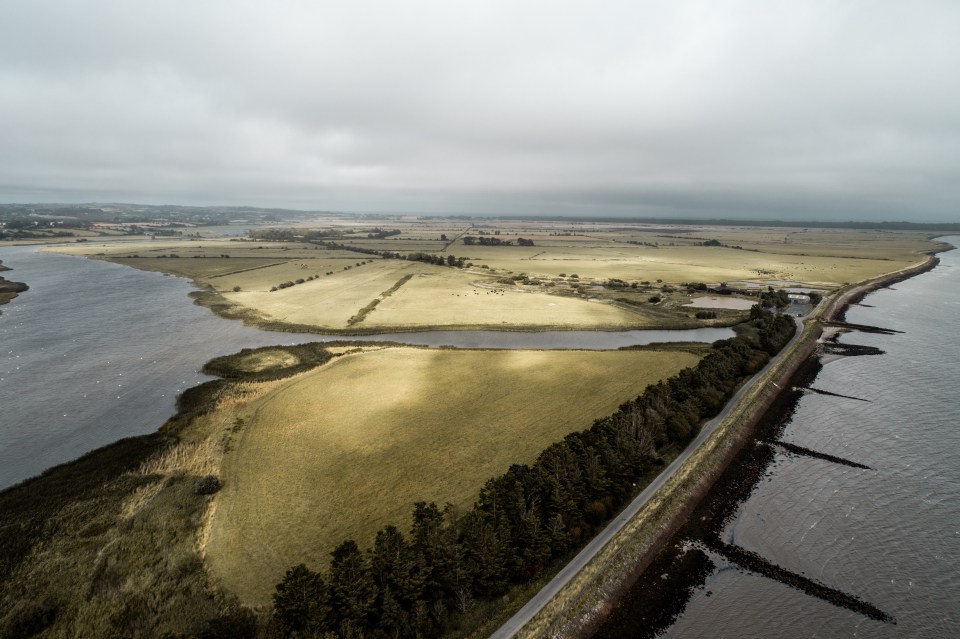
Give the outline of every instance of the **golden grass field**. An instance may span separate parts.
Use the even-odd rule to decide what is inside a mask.
[[[451,326],[502,327],[529,325],[569,328],[582,327],[612,328],[617,327],[635,327],[648,323],[643,316],[605,303],[520,290],[512,286],[504,286],[479,278],[475,274],[456,269],[426,267],[390,296],[383,299],[364,321],[363,326],[367,328]]]
[[[696,363],[697,356],[684,352],[628,351],[475,351],[394,348],[344,355],[315,370],[279,383],[271,392],[236,413],[243,423],[234,433],[223,462],[224,489],[217,495],[205,548],[207,563],[223,585],[249,603],[264,604],[286,568],[303,561],[315,568],[326,567],[328,552],[347,537],[367,546],[378,529],[391,522],[406,530],[414,501],[423,500],[469,506],[485,480],[505,471],[512,463],[530,463],[549,444],[615,410],[619,404],[638,395],[648,385]]]
[[[346,250],[333,250],[300,241],[276,242],[233,239],[166,239],[61,245],[51,250],[102,258],[140,268],[184,276],[213,289],[228,302],[251,312],[256,321],[314,327],[318,330],[400,330],[414,328],[508,328],[513,327],[630,328],[686,326],[692,321],[681,307],[691,299],[682,291],[667,295],[658,308],[609,304],[622,294],[592,290],[570,291],[570,276],[578,275],[577,283],[590,287],[617,278],[630,282],[675,285],[686,282],[795,282],[825,288],[864,280],[922,261],[920,252],[934,246],[922,233],[790,228],[745,228],[690,226],[671,228],[634,224],[493,221],[473,226],[464,221],[428,220],[363,221],[333,218],[295,228],[335,228],[344,234],[337,241],[345,245],[408,254],[419,251],[467,258],[475,267],[460,269],[377,257]],[[521,236],[535,240],[535,246],[464,246],[459,238],[466,234],[478,237],[481,230],[507,241]],[[541,279],[554,287],[502,287],[497,280],[522,273]],[[365,237],[376,226],[400,229],[402,234],[378,240]],[[316,279],[271,292],[279,283],[312,277]],[[738,248],[698,246],[710,238]],[[642,303],[654,292],[626,291]],[[398,289],[383,295],[410,274]]]
[[[322,276],[318,279],[277,291],[262,290],[221,293],[228,301],[254,309],[264,318],[291,323],[338,329],[346,328],[349,320],[362,308],[390,288],[409,271],[415,272],[422,267],[417,263],[395,260],[379,260],[360,266],[355,266],[348,271],[340,271],[331,276]]]
[[[387,260],[346,251],[319,249],[312,245],[239,242],[224,240],[196,241],[160,240],[119,245],[73,246],[54,250],[71,254],[99,257],[145,270],[158,270],[193,279],[199,284],[212,286],[229,302],[254,310],[262,319],[335,330],[350,328],[349,320],[375,299],[380,303],[357,327],[362,329],[422,327],[472,327],[539,326],[589,328],[639,327],[649,323],[642,315],[607,304],[570,297],[560,297],[537,291],[506,290],[496,286],[494,275],[403,260]],[[317,279],[274,291],[270,289],[283,282],[310,277]],[[388,297],[380,297],[406,275],[415,276]],[[175,254],[178,258],[160,257]]]

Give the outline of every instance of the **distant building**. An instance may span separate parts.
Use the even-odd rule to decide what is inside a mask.
[[[805,304],[810,303],[810,296],[803,294],[789,293],[788,297],[791,303],[800,304]]]

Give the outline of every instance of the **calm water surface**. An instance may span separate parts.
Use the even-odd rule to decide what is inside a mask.
[[[875,346],[886,351],[885,355],[848,358],[826,364],[814,384],[817,388],[868,399],[870,403],[812,394],[804,395],[783,437],[786,441],[868,465],[875,470],[860,470],[805,457],[780,456],[725,532],[725,538],[782,566],[864,599],[896,617],[897,625],[882,624],[808,596],[776,582],[722,565],[694,596],[681,618],[664,635],[671,638],[722,637],[960,637],[960,365],[960,250],[941,254],[942,264],[933,271],[869,295],[863,302],[875,307],[851,307],[847,321],[905,331],[900,335],[847,334],[841,341]],[[945,239],[960,247],[960,236]]]
[[[173,413],[176,394],[209,378],[198,371],[208,359],[249,347],[342,339],[336,336],[262,331],[217,317],[186,297],[194,289],[187,280],[100,261],[39,252],[36,247],[0,247],[0,261],[15,270],[5,273],[6,278],[27,283],[31,288],[0,310],[0,489],[120,438],[153,432]],[[496,348],[563,348],[604,349],[666,341],[712,341],[732,336],[731,329],[700,329],[689,331],[558,331],[535,333],[484,331],[444,331],[371,336],[349,339],[388,340],[421,345]]]

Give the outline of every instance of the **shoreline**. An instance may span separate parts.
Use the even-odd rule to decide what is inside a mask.
[[[147,272],[154,272],[187,280],[196,290],[188,294],[194,304],[206,308],[222,319],[240,321],[243,325],[261,330],[280,333],[315,334],[349,337],[399,333],[454,331],[539,332],[566,332],[585,331],[608,332],[662,330],[686,330],[702,328],[730,328],[743,322],[746,317],[746,311],[739,311],[739,316],[706,320],[698,320],[691,316],[677,317],[678,321],[670,322],[577,325],[565,324],[512,324],[505,326],[501,324],[447,324],[380,326],[365,328],[338,328],[288,322],[266,317],[253,308],[239,304],[228,299],[211,284],[192,277],[149,268],[144,268],[105,256],[95,255],[76,255],[55,251],[50,252],[85,259],[94,259]],[[637,311],[631,306],[613,302],[603,302],[632,313]],[[697,310],[691,307],[690,312]]]
[[[21,293],[26,291],[30,288],[27,284],[8,280],[0,275],[0,306],[7,304]],[[0,272],[9,271],[14,270],[4,266],[0,260]]]
[[[287,322],[265,318],[254,309],[230,301],[208,284],[202,283],[192,278],[184,278],[189,280],[198,290],[189,294],[194,303],[206,308],[222,319],[239,320],[245,325],[262,330],[283,333],[327,334],[347,337],[399,333],[423,332],[458,331],[535,332],[584,331],[615,332],[645,330],[685,330],[701,328],[728,328],[742,323],[744,317],[713,321],[691,320],[685,322],[645,324],[595,325],[513,324],[506,326],[494,324],[404,325],[367,328],[337,328]],[[104,260],[116,264],[126,265],[119,262]]]
[[[21,636],[10,628],[28,627],[43,630],[65,619],[81,624],[83,636],[129,636],[197,635],[206,624],[243,615],[234,596],[213,580],[203,562],[201,535],[213,493],[199,488],[201,480],[219,473],[219,457],[237,426],[212,421],[219,406],[245,400],[251,384],[270,384],[326,362],[330,358],[324,344],[263,347],[215,358],[203,366],[206,373],[217,377],[187,389],[177,397],[175,412],[155,431],[118,440],[0,490],[0,635]],[[294,355],[294,363],[279,363],[262,370],[244,370],[241,358],[257,351],[281,351]],[[129,627],[119,635],[107,614],[84,620],[80,612],[93,605],[116,612],[130,611]],[[142,618],[140,599],[148,592],[139,584],[129,592],[116,586],[129,576],[145,583],[160,602],[149,618]]]
[[[745,398],[713,436],[713,447],[680,479],[667,487],[651,512],[646,509],[610,543],[611,549],[605,549],[607,565],[594,569],[595,575],[584,579],[585,583],[571,584],[573,592],[560,594],[565,604],[551,613],[548,609],[554,602],[548,603],[540,614],[513,636],[534,638],[546,634],[556,637],[587,638],[596,634],[638,582],[645,578],[658,592],[655,600],[665,605],[682,599],[682,610],[698,576],[704,580],[709,573],[702,564],[683,557],[689,565],[682,570],[681,583],[664,584],[658,576],[666,571],[662,557],[689,536],[684,534],[695,518],[717,495],[723,477],[734,461],[746,451],[749,444],[757,442],[760,428],[789,413],[789,406],[795,399],[790,390],[795,377],[807,375],[812,367],[819,367],[820,340],[823,333],[821,322],[842,318],[849,304],[856,303],[869,293],[934,269],[941,262],[934,254],[954,248],[946,245],[927,254],[923,262],[843,289],[807,322],[793,352],[787,354],[775,369],[768,372],[769,380],[779,388],[772,392],[760,390]],[[673,622],[671,612],[666,624],[650,626],[648,636],[653,636]],[[636,628],[628,635],[638,636]],[[589,564],[582,572],[591,571]]]
[[[612,618],[618,604],[628,598],[635,585],[641,581],[660,590],[648,606],[660,605],[660,618],[653,621],[646,634],[634,629],[632,636],[653,636],[669,627],[686,606],[690,594],[701,585],[713,569],[713,563],[707,558],[684,557],[675,552],[689,539],[715,536],[751,491],[773,458],[773,450],[768,446],[758,453],[765,436],[784,427],[802,393],[793,389],[814,379],[824,363],[820,357],[824,332],[820,324],[825,321],[835,321],[843,317],[849,305],[857,303],[870,293],[934,269],[941,262],[934,254],[953,248],[947,247],[929,253],[925,262],[843,289],[824,309],[811,325],[815,334],[805,336],[776,381],[780,390],[753,407],[727,451],[690,491],[692,499],[664,527],[659,536],[661,545],[647,547],[634,568],[603,603],[601,613],[568,635],[574,637],[618,637],[614,629],[599,633],[605,622]],[[689,566],[668,584],[661,584],[659,577],[679,557]]]

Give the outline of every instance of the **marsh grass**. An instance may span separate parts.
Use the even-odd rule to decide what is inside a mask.
[[[243,424],[232,417],[237,409],[268,392],[278,382],[256,381],[295,374],[304,359],[310,358],[313,365],[325,361],[325,352],[318,348],[291,347],[298,353],[298,365],[245,373],[248,379],[215,380],[188,390],[178,398],[178,413],[157,433],[122,440],[0,492],[0,638],[26,637],[40,632],[46,637],[152,637],[166,634],[196,636],[216,621],[249,620],[233,598],[223,593],[205,571],[202,556],[206,520],[213,497],[196,493],[200,478],[218,475],[221,459]]]
[[[242,349],[240,352],[216,358],[206,363],[202,369],[204,373],[228,379],[242,379],[248,381],[267,381],[287,377],[316,367],[328,361],[331,355],[322,344],[316,343],[278,347],[265,347],[253,349]]]
[[[105,637],[157,636],[165,632],[196,632],[220,611],[218,597],[206,588],[206,578],[194,544],[195,530],[206,501],[194,495],[189,474],[142,475],[140,467],[147,459],[177,444],[171,438],[158,434],[120,441],[0,493],[0,637],[18,637],[42,628],[46,637],[90,636]]]

